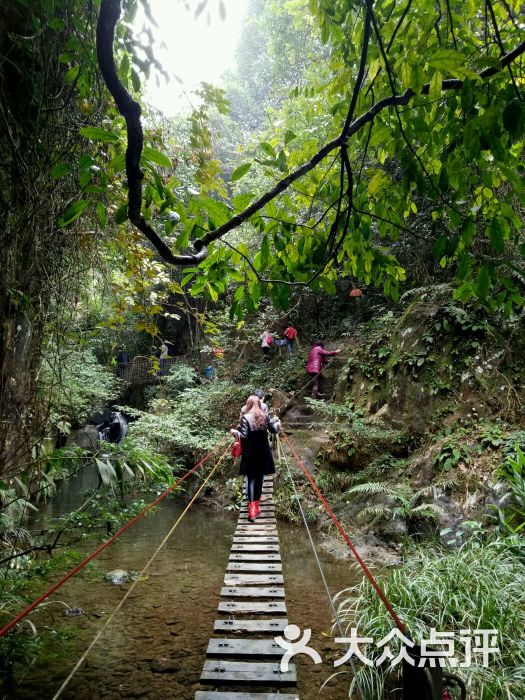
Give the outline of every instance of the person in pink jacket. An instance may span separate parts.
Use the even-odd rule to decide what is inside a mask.
[[[340,350],[330,351],[324,350],[324,344],[320,341],[316,341],[310,351],[307,362],[306,371],[309,377],[313,380],[312,393],[312,397],[315,398],[319,395],[323,395],[322,391],[324,384],[324,379],[322,375],[322,371],[324,363],[324,358],[333,356],[339,353]]]

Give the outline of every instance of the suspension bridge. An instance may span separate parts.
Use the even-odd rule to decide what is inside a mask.
[[[292,662],[286,670],[280,667],[285,650],[274,639],[278,635],[282,637],[288,624],[285,587],[273,496],[273,476],[266,476],[264,482],[261,512],[254,522],[248,522],[248,504],[243,502],[234,534],[218,606],[218,615],[211,631],[200,677],[201,688],[195,692],[194,700],[299,700],[297,689],[297,670]],[[169,488],[40,596],[0,629],[0,637],[15,629],[17,625],[143,516],[207,463],[213,462],[212,467],[184,509],[84,651],[53,696],[53,700],[60,698],[95,646],[99,643],[140,581],[144,580],[151,565],[230,451],[229,438],[225,438]],[[337,630],[343,638],[345,633],[326,580],[300,500],[289,461],[291,456],[308,482],[380,598],[397,629],[410,639],[410,633],[396,613],[299,457],[285,433],[282,438],[277,438],[278,465],[288,474],[320,573]],[[441,700],[452,697],[444,685],[441,669],[415,668],[404,664],[403,700]],[[368,698],[357,682],[359,700]],[[355,657],[350,656],[350,664],[355,674]]]
[[[153,383],[159,381],[160,378],[169,374],[171,367],[185,361],[188,355],[178,355],[160,359],[143,356],[138,356],[126,363],[119,363],[116,367],[116,375],[126,384],[134,384]]]

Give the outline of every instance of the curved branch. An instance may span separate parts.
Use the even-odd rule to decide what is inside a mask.
[[[97,53],[100,69],[105,82],[116,103],[118,109],[125,118],[128,132],[128,144],[126,152],[126,170],[129,188],[128,199],[128,212],[130,220],[152,244],[165,262],[176,265],[189,265],[201,262],[207,256],[207,246],[242,224],[288,188],[293,183],[315,168],[331,152],[346,145],[351,137],[367,124],[372,122],[378,114],[388,107],[406,106],[417,94],[410,88],[400,95],[392,95],[379,101],[366,112],[344,127],[340,135],[326,144],[308,161],[282,179],[272,188],[241,212],[219,227],[193,242],[193,246],[196,252],[185,255],[175,255],[141,215],[143,173],[140,168],[140,159],[143,143],[143,135],[140,117],[141,111],[140,106],[130,95],[119,80],[113,56],[113,44],[116,24],[120,15],[121,0],[102,0],[97,28]],[[480,78],[485,79],[500,72],[525,52],[525,40],[513,50],[500,58],[499,68],[490,67],[479,73]],[[449,79],[442,82],[442,90],[461,90],[464,81],[457,79]],[[364,30],[363,54],[369,39],[368,31]],[[429,95],[430,83],[422,87],[421,94]]]
[[[152,244],[164,260],[170,264],[181,265],[195,264],[205,258],[206,252],[204,245],[200,245],[197,253],[185,255],[174,254],[169,247],[146,221],[141,213],[142,203],[142,182],[144,175],[140,167],[140,160],[143,148],[143,133],[141,119],[141,107],[132,97],[120,81],[115,64],[113,50],[115,28],[121,12],[121,0],[102,0],[98,19],[96,35],[97,58],[103,79],[115,101],[118,110],[125,118],[127,130],[126,171],[128,186],[128,215],[130,220]]]
[[[352,136],[366,125],[374,120],[377,115],[385,109],[394,105],[406,106],[417,94],[409,88],[400,95],[385,97],[374,105],[366,112],[353,121],[344,137],[341,135],[329,142],[308,161],[281,180],[270,190],[240,213],[221,226],[194,242],[196,249],[201,240],[204,246],[219,239],[227,233],[246,221],[287,188],[294,182],[310,171],[330,153],[343,145]],[[485,79],[498,73],[520,56],[525,53],[525,40],[513,50],[500,59],[500,68],[490,67],[479,73],[479,77]],[[463,81],[459,79],[450,79],[442,81],[442,90],[460,90],[463,86]],[[422,87],[421,94],[428,95],[430,91],[430,82]]]

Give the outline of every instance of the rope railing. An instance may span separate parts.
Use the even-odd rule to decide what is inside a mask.
[[[197,470],[215,454],[216,450],[224,445],[228,438],[224,438],[215,444],[211,450],[193,467],[177,480],[158,497],[140,512],[125,524],[107,540],[98,547],[65,575],[17,615],[3,626],[0,629],[0,637],[5,635],[46,599],[74,576],[99,554],[111,544],[124,532],[154,507],[167,497],[178,486]]]

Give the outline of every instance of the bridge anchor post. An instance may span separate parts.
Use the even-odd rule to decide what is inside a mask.
[[[430,667],[430,661],[439,662],[439,660],[421,656],[421,646],[415,646],[411,648],[405,647],[408,656],[414,661],[414,665],[403,659],[403,700],[443,700],[443,670],[440,666],[434,667]]]

